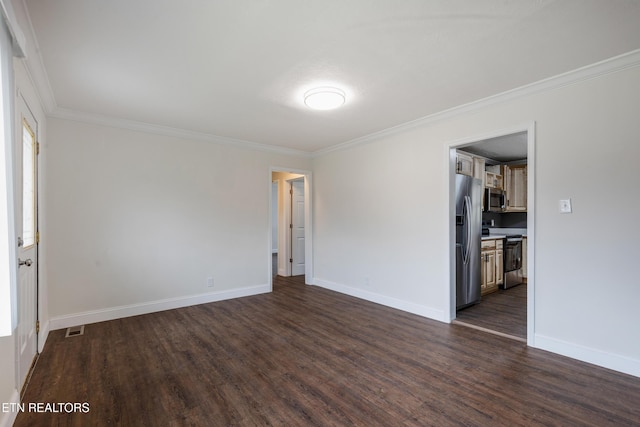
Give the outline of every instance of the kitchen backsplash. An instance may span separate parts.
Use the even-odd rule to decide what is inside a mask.
[[[482,216],[483,223],[492,223],[489,221],[493,220],[493,225],[489,228],[527,228],[527,215],[526,211],[521,213],[483,213]]]

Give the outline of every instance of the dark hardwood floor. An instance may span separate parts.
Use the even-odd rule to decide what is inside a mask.
[[[64,338],[64,330],[52,331],[37,364],[23,403],[89,402],[89,413],[19,413],[14,426],[309,426],[536,426],[640,426],[640,379],[528,347],[520,342],[455,325],[448,325],[302,283],[302,277],[284,278],[277,276],[271,293],[87,325],[83,336]]]
[[[520,338],[526,341],[527,335],[527,284],[521,284],[505,290],[501,289],[495,292],[483,296],[480,303],[461,310],[456,313],[456,321]]]

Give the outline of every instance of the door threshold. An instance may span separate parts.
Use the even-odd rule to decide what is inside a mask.
[[[474,329],[502,337],[511,339],[522,342],[526,344],[527,340],[523,338],[513,335],[504,333],[490,329],[475,325],[454,319],[451,323],[458,325]]]

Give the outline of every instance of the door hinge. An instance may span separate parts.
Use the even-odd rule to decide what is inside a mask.
[[[36,333],[39,333],[40,331],[40,323],[38,319],[36,322]]]
[[[293,263],[293,259],[291,257],[289,260],[290,263]]]
[[[293,193],[293,191],[291,188],[290,190],[290,195],[294,194]]]
[[[291,223],[290,224],[290,229],[294,228],[293,227]]]
[[[34,151],[36,151],[36,155],[39,155],[40,153],[40,143],[38,142],[36,142],[35,146],[36,150]]]
[[[39,231],[36,231],[35,238],[36,244],[39,244],[40,242],[40,236]]]

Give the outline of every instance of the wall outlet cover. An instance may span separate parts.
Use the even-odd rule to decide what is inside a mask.
[[[560,213],[572,213],[571,199],[561,199],[559,202],[559,207]]]

